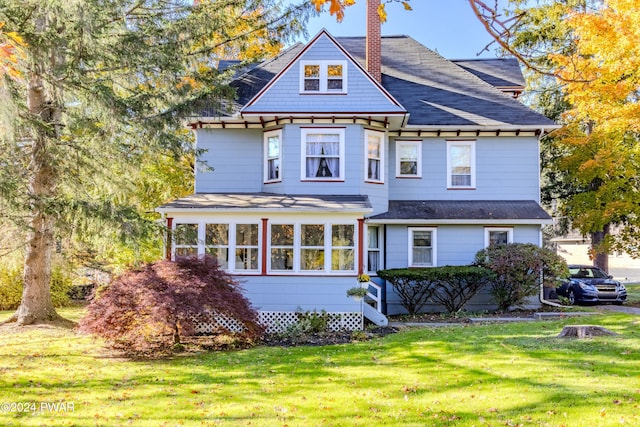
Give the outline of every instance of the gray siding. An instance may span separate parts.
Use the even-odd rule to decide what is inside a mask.
[[[358,285],[354,277],[315,277],[259,276],[244,276],[236,278],[241,282],[245,294],[256,309],[266,311],[301,311],[325,310],[329,312],[360,312],[360,303],[346,296],[346,291],[350,288]]]
[[[435,225],[437,236],[437,245],[436,249],[438,266],[451,265],[467,265],[472,263],[477,252],[484,248],[485,226],[481,225]],[[385,238],[386,246],[386,268],[405,268],[408,264],[408,225],[387,225]],[[519,243],[532,243],[538,245],[540,237],[539,233],[540,229],[538,225],[519,225],[513,227],[513,241]],[[416,225],[414,227],[430,227],[430,224]],[[495,223],[487,226],[497,226]],[[502,226],[509,226],[508,223]]]
[[[263,174],[263,150],[262,146],[263,134],[261,130],[243,130],[221,129],[214,130],[201,129],[197,131],[197,147],[206,151],[198,158],[214,169],[210,171],[204,171],[201,167],[196,167],[196,193],[217,192],[258,192],[262,190]]]
[[[263,132],[258,130],[235,129],[217,130],[197,129],[198,148],[206,150],[199,159],[214,169],[208,172],[199,167],[196,173],[196,193],[217,192],[257,192],[261,191],[282,194],[352,195],[357,194],[369,195],[375,214],[387,211],[388,193],[388,169],[389,161],[385,162],[385,184],[366,183],[364,179],[365,163],[364,127],[357,125],[342,126],[345,130],[345,148],[344,181],[307,181],[301,179],[303,163],[302,158],[301,125],[287,125],[282,128],[281,174],[282,182],[264,183],[264,153]]]
[[[463,226],[448,225],[437,227],[437,266],[452,265],[467,265],[472,263],[477,252],[484,247],[484,226],[475,225]],[[386,268],[406,268],[408,263],[408,226],[393,225],[387,226],[386,235]],[[539,244],[539,226],[515,226],[513,236],[514,242]],[[496,306],[487,288],[473,298],[465,308],[468,311],[495,309]],[[394,291],[392,286],[387,284],[387,314],[392,315],[406,312],[400,304],[400,299]],[[424,312],[437,312],[442,311],[443,307],[436,305],[426,305]]]
[[[354,112],[365,111],[373,113],[379,111],[387,112],[394,111],[403,111],[400,107],[391,102],[353,62],[349,61],[347,65],[347,93],[326,95],[318,94],[300,94],[300,67],[298,62],[292,65],[255,103],[243,110],[247,113],[256,112]],[[324,35],[298,59],[303,61],[348,60],[346,56],[331,42],[329,38]]]
[[[539,161],[538,142],[535,137],[481,137],[476,140],[476,188],[469,190],[447,190],[447,162],[446,139],[425,138],[422,144],[422,178],[396,178],[396,143],[394,138],[389,145],[389,157],[390,173],[389,190],[391,199],[400,200],[532,200],[539,201]]]

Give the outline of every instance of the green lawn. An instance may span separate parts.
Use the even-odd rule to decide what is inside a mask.
[[[625,284],[626,290],[627,288],[628,297],[627,301],[628,303],[633,305],[640,306],[640,284],[636,283],[632,284]]]
[[[115,358],[91,338],[62,330],[35,330],[17,335],[0,331],[0,405],[0,425],[7,426],[312,426],[625,426],[640,426],[640,323],[637,317],[616,313],[555,321],[414,329],[372,341],[327,347],[259,348],[244,351],[203,354],[156,361],[132,361]],[[567,323],[598,324],[618,332],[619,336],[566,341],[555,337]],[[6,403],[35,404],[36,410],[16,414]],[[79,317],[78,309],[63,314]],[[65,402],[67,406],[55,408],[52,403]],[[0,313],[0,320],[10,313]]]

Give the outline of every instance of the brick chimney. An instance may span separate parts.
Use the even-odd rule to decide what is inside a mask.
[[[366,11],[367,15],[366,28],[366,55],[365,59],[366,63],[366,68],[376,81],[380,83],[382,82],[381,73],[381,25],[380,18],[378,14],[378,8],[380,4],[380,0],[367,0]]]

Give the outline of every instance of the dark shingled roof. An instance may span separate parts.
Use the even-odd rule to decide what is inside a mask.
[[[551,218],[539,205],[536,201],[454,201],[424,200],[418,201],[393,200],[389,202],[389,207],[387,212],[369,217],[373,220],[500,220],[550,220]]]
[[[523,125],[553,125],[552,121],[530,109],[477,76],[443,57],[407,36],[388,36],[382,38],[382,84],[389,92],[410,114],[408,125],[475,125],[498,126],[502,124]],[[353,56],[363,64],[365,59],[365,37],[340,37],[336,40]]]
[[[410,113],[408,125],[421,126],[475,126],[530,125],[543,127],[555,125],[551,120],[525,106],[492,85],[511,87],[524,84],[516,59],[462,60],[450,61],[407,36],[383,36],[382,41],[382,86]],[[254,97],[259,91],[300,53],[304,46],[298,43],[282,51],[277,57],[261,63],[238,77],[230,84],[237,90],[237,100],[230,109],[236,113]],[[335,37],[336,41],[358,61],[364,66],[365,60],[365,37]]]
[[[309,211],[371,212],[372,208],[367,195],[286,195],[260,192],[262,193],[200,193],[194,194],[169,202],[157,208],[158,211],[193,210],[234,210],[238,209]]]
[[[491,58],[487,59],[472,59],[452,60],[452,62],[475,75],[491,85],[498,87],[519,87],[524,88],[526,83],[518,62],[516,58]]]

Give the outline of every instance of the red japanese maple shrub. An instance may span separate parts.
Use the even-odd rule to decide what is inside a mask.
[[[232,336],[236,345],[248,346],[260,339],[265,329],[258,323],[258,314],[243,295],[237,282],[219,267],[214,258],[206,257],[202,259],[185,258],[174,261],[162,261],[146,265],[139,269],[127,272],[117,278],[97,295],[88,307],[88,313],[80,323],[81,330],[101,336],[114,348],[131,355],[146,356],[168,353],[180,343],[180,338],[195,335],[195,319],[210,318],[224,318],[225,322],[216,324],[215,333]],[[228,326],[233,324],[235,331]]]

